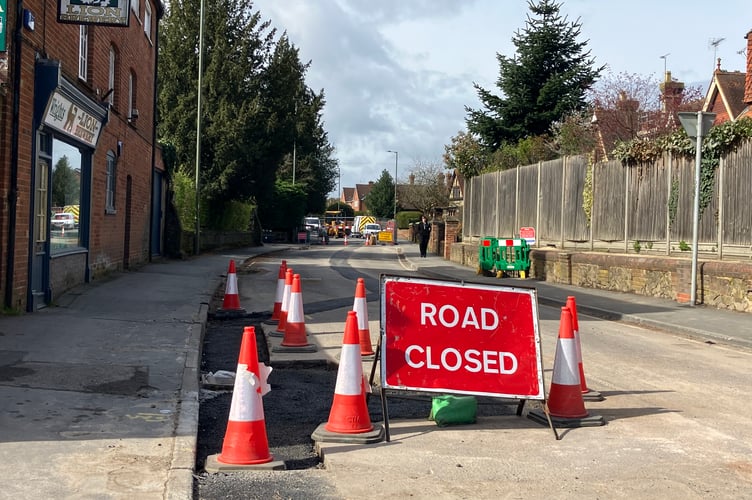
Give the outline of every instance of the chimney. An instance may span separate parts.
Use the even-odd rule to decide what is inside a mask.
[[[661,110],[665,113],[674,113],[682,102],[684,88],[685,86],[683,82],[672,79],[670,70],[665,72],[665,81],[660,84],[661,102]]]
[[[410,174],[409,177],[409,184],[414,186],[415,176],[414,174]]]
[[[745,82],[744,103],[752,106],[752,30],[750,30],[745,37],[747,40],[747,45],[746,54],[747,58],[746,65],[746,75]]]

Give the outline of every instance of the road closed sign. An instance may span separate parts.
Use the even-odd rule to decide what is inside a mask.
[[[520,399],[545,399],[538,321],[537,297],[534,289],[383,275],[381,282],[381,383],[383,388],[449,393],[469,394]]]

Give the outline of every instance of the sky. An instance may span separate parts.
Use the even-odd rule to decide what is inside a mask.
[[[513,57],[517,49],[511,41],[516,31],[524,31],[529,10],[526,0],[254,0],[254,8],[280,32],[287,32],[292,43],[299,49],[301,62],[311,62],[305,83],[315,91],[324,90],[326,101],[322,119],[340,167],[338,185],[329,196],[337,197],[341,189],[377,180],[385,169],[402,183],[417,165],[442,164],[443,149],[459,131],[465,131],[466,107],[481,108],[473,83],[499,94],[495,84],[499,73],[497,54]],[[610,74],[634,74],[663,80],[665,69],[684,84],[707,87],[720,56],[723,71],[746,71],[745,36],[752,28],[752,3],[748,0],[650,0],[610,1],[594,0],[561,0],[560,13],[571,22],[579,21],[582,26],[579,41],[585,41],[597,66],[606,65]]]

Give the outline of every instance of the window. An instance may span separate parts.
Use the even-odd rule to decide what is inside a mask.
[[[151,41],[151,23],[152,15],[151,6],[148,0],[146,0],[145,4],[144,21],[143,20],[144,31],[148,39]]]
[[[108,82],[108,93],[109,91],[108,102],[111,108],[115,106],[116,69],[116,50],[114,46],[110,46],[109,59]]]
[[[79,46],[79,60],[78,77],[82,80],[87,81],[88,52],[88,25],[80,25]]]
[[[127,116],[129,123],[133,123],[138,116],[138,111],[136,107],[136,99],[137,83],[136,76],[130,71],[129,78],[128,108],[128,114]]]
[[[136,18],[140,20],[139,13],[140,9],[139,0],[132,0],[130,1],[131,9],[135,14]]]
[[[52,254],[68,251],[80,247],[79,228],[79,213],[81,196],[82,164],[82,156],[78,148],[53,138],[52,153],[52,174],[50,186],[52,206],[50,208],[50,249]]]
[[[106,200],[105,213],[113,214],[116,212],[115,207],[115,202],[116,184],[117,180],[116,173],[117,160],[115,154],[111,151],[107,151],[106,180]]]

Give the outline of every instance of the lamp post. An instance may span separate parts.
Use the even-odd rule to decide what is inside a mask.
[[[387,152],[395,154],[395,167],[394,190],[394,216],[393,239],[395,246],[397,243],[397,239],[398,231],[396,215],[397,213],[397,183],[398,161],[398,151],[388,150]]]
[[[201,146],[201,131],[202,91],[203,58],[204,26],[204,15],[205,9],[204,0],[201,0],[200,5],[199,47],[198,66],[197,97],[197,113],[196,136],[196,156],[195,179],[195,229],[194,254],[198,256],[200,248],[200,200],[199,193]]]
[[[692,250],[690,306],[694,307],[696,303],[697,271],[698,255],[698,242],[700,186],[702,153],[701,149],[702,145],[702,139],[707,133],[713,124],[716,114],[699,111],[695,112],[682,112],[678,113],[681,124],[688,136],[696,138],[695,175],[694,188],[693,235]]]

